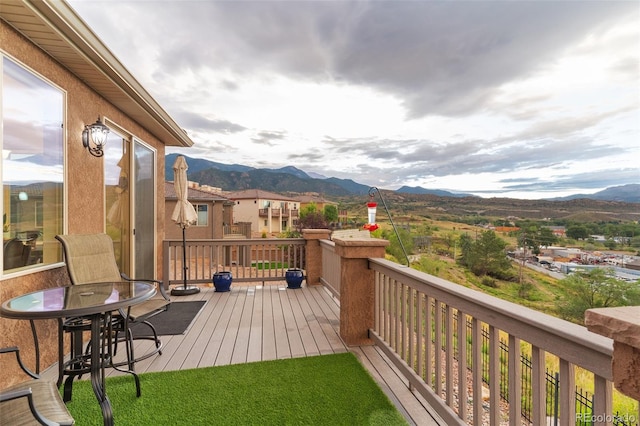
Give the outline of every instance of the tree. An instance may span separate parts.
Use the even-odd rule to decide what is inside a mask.
[[[389,241],[389,245],[386,248],[386,252],[403,264],[405,259],[406,259],[405,254],[402,248],[403,245],[407,253],[407,254],[412,253],[413,249],[413,239],[412,239],[409,231],[403,228],[399,228],[398,233],[402,242],[402,246],[397,236],[395,232],[388,230],[383,231],[382,237]]]
[[[538,240],[540,246],[544,247],[548,247],[558,242],[558,238],[553,232],[551,228],[545,226],[539,229]]]
[[[328,225],[323,214],[319,212],[315,203],[311,203],[304,208],[300,210],[300,218],[298,222],[298,230],[307,229],[321,229],[328,228]]]
[[[588,309],[606,307],[640,305],[640,280],[636,282],[629,282],[617,279],[612,269],[596,268],[587,271],[577,271],[559,282],[565,287],[565,295],[558,307],[560,315],[566,319],[582,324],[584,320],[584,312]]]
[[[458,238],[458,234],[452,231],[445,234],[442,238],[442,240],[446,246],[447,247],[447,251],[452,254],[452,258],[453,256],[454,258],[455,254],[454,252],[457,245]]]
[[[566,237],[578,240],[582,240],[588,238],[589,232],[586,226],[580,224],[576,225],[572,225],[566,228]]]
[[[459,239],[460,249],[460,253],[459,262],[464,266],[471,269],[471,265],[475,262],[473,250],[473,241],[471,237],[467,234],[462,234]]]
[[[467,235],[461,235],[460,240],[460,262],[478,276],[489,275],[498,278],[502,278],[508,276],[511,268],[511,264],[505,253],[506,242],[497,236],[496,232],[490,231],[485,231],[480,234],[478,238],[474,241]]]
[[[323,212],[325,220],[328,223],[334,223],[338,221],[338,210],[336,206],[328,204],[324,208],[324,212]]]
[[[531,252],[536,255],[540,254],[540,247],[547,247],[557,242],[558,240],[557,236],[553,234],[553,232],[550,228],[543,226],[542,228],[535,225],[530,225],[526,228],[523,228],[521,235],[521,243],[525,246],[531,249]]]
[[[511,268],[511,264],[505,253],[506,242],[497,236],[496,232],[490,231],[486,231],[481,233],[479,237],[474,244],[474,253],[475,261],[471,269],[477,276],[490,275],[495,277],[499,277],[503,276],[505,271]]]

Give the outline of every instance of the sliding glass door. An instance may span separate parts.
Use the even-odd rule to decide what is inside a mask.
[[[114,242],[114,249],[120,271],[137,278],[155,278],[155,220],[156,216],[155,205],[155,176],[156,154],[154,150],[143,143],[134,139],[133,146],[129,140],[111,129],[104,156],[105,178],[105,207],[106,219],[105,230]]]
[[[134,159],[135,169],[134,193],[134,223],[135,271],[137,277],[154,277],[156,264],[155,247],[155,235],[156,211],[155,206],[156,188],[155,175],[156,155],[154,150],[140,141],[134,140]]]

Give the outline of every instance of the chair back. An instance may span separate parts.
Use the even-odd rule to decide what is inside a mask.
[[[75,285],[100,282],[114,282],[123,280],[120,274],[116,260],[113,247],[113,241],[107,234],[75,234],[71,235],[57,235],[56,237],[63,245],[65,261],[71,282]]]
[[[30,255],[31,249],[31,245],[25,245],[21,240],[14,238],[5,242],[3,249],[3,269],[6,270],[26,266]]]

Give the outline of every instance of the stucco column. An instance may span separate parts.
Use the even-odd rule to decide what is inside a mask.
[[[640,306],[627,306],[625,307],[617,307],[590,309],[585,312],[585,324],[588,330],[613,339],[613,358],[612,362],[613,380],[616,389],[628,396],[640,401]]]
[[[302,229],[303,238],[306,240],[306,245],[305,249],[306,255],[306,281],[307,285],[320,285],[320,279],[322,272],[322,251],[319,240],[324,239],[329,239],[331,234],[330,229]]]
[[[369,268],[368,258],[384,258],[385,247],[390,243],[386,240],[369,238],[359,239],[344,239],[334,238],[336,254],[341,257],[340,276],[340,336],[348,346],[365,345],[370,345],[374,342],[369,338],[368,330],[374,327],[374,273]]]

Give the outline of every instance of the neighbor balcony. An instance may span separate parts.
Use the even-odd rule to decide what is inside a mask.
[[[301,239],[187,240],[187,284],[201,284],[201,292],[174,300],[207,300],[207,304],[185,335],[163,336],[163,354],[143,361],[136,367],[139,372],[179,369],[350,351],[355,353],[411,424],[560,424],[636,424],[639,413],[613,413],[613,340],[585,328],[383,259],[386,241],[371,238],[331,240],[329,230],[307,230]],[[183,285],[182,240],[164,241],[164,277],[169,286]],[[224,270],[232,271],[234,285],[229,293],[216,293],[211,284],[212,273]],[[283,279],[289,267],[304,268],[307,281],[301,290],[287,290]],[[588,392],[575,388],[578,375],[582,384],[588,376]],[[144,351],[146,343],[139,343],[136,352]]]
[[[290,217],[295,218],[299,216],[299,212],[297,209],[293,209],[283,208],[285,209],[277,208],[260,208],[259,211],[259,217],[267,217],[271,214],[271,217]]]

